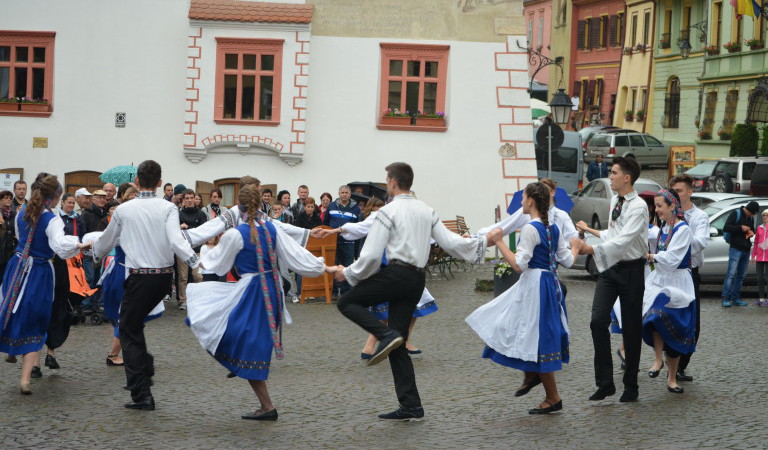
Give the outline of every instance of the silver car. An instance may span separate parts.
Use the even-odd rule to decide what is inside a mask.
[[[588,224],[592,228],[600,230],[607,228],[609,215],[610,203],[613,192],[610,188],[610,180],[607,178],[601,178],[592,181],[581,191],[573,197],[574,206],[570,212],[570,216],[574,223],[582,220]],[[657,192],[662,188],[659,184],[649,179],[643,178],[638,178],[634,185],[636,192],[650,191]]]
[[[587,151],[583,160],[588,163],[594,160],[597,154],[602,154],[607,164],[612,164],[613,157],[620,156],[635,159],[641,167],[651,165],[667,165],[669,157],[669,146],[652,136],[632,130],[608,130],[594,135],[587,144]]]

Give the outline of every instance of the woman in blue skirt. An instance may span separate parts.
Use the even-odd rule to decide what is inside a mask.
[[[79,244],[77,236],[65,236],[63,220],[51,211],[57,205],[63,189],[54,175],[41,173],[32,185],[32,194],[30,200],[17,214],[15,224],[19,241],[15,254],[8,262],[0,291],[2,298],[0,304],[0,351],[12,356],[23,355],[20,389],[22,394],[31,394],[30,378],[32,370],[39,360],[39,353],[45,341],[51,316],[54,288],[54,272],[51,260],[55,254],[64,259],[73,257],[90,244]]]
[[[238,197],[241,211],[247,211],[247,221],[224,233],[218,245],[204,256],[201,265],[223,276],[234,266],[241,279],[236,283],[204,282],[188,286],[187,322],[202,346],[222,365],[235,375],[248,380],[260,403],[260,408],[251,414],[243,415],[242,419],[261,420],[277,420],[278,414],[270,399],[266,385],[273,349],[277,359],[282,359],[281,329],[283,320],[290,321],[284,306],[283,292],[276,261],[279,257],[291,270],[303,276],[318,277],[326,270],[323,259],[314,256],[273,224],[257,219],[261,198],[259,190],[253,185],[241,188]]]
[[[689,226],[685,222],[677,192],[662,189],[654,198],[657,215],[663,222],[658,238],[655,253],[649,253],[647,257],[651,272],[646,276],[643,306],[643,340],[654,349],[656,358],[654,364],[649,371],[649,376],[656,378],[663,367],[662,351],[666,351],[668,368],[667,385],[668,392],[683,393],[683,389],[677,384],[676,375],[680,355],[693,353],[695,349],[695,327],[696,307],[693,281],[690,272],[692,235]]]
[[[501,230],[493,230],[486,237],[495,243],[508,263],[518,272],[522,273],[517,283],[498,297],[477,309],[466,318],[467,322],[486,344],[483,356],[499,364],[525,371],[525,380],[520,395],[527,393],[531,388],[540,383],[544,385],[546,397],[537,408],[530,409],[529,414],[545,414],[562,409],[562,402],[557,389],[554,373],[569,361],[568,329],[564,298],[556,270],[558,263],[570,268],[579,251],[581,241],[573,238],[569,250],[557,226],[549,223],[548,214],[550,197],[548,188],[543,183],[532,183],[525,188],[522,201],[523,213],[531,215],[532,221],[522,228],[516,254],[511,252],[504,242]]]

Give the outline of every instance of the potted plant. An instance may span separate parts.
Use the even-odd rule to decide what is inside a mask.
[[[751,38],[753,39],[745,39],[745,44],[752,50],[760,49],[764,48],[764,43],[762,40],[755,38]]]
[[[715,55],[719,54],[719,50],[715,45],[711,44],[705,48],[705,49],[708,55]]]
[[[643,44],[637,44],[635,48],[636,51],[641,52],[645,52],[646,48],[647,47]]]
[[[730,53],[740,52],[742,47],[740,43],[738,42],[728,42],[722,46]]]
[[[5,99],[0,99],[0,111],[19,111],[19,102],[14,98],[7,98]]]
[[[415,119],[415,124],[418,126],[424,126],[445,127],[445,122],[444,113],[443,111],[435,113],[427,113],[417,112]]]
[[[633,121],[634,117],[634,111],[630,109],[625,111],[625,115],[624,116],[626,121]]]
[[[722,127],[721,126],[717,133],[718,137],[719,135],[720,140],[731,140],[732,136],[732,134],[728,132]]]
[[[627,55],[631,55],[633,52],[633,48],[631,47],[624,47],[623,50],[623,54]]]
[[[17,99],[20,104],[21,111],[38,112],[45,112],[49,111],[49,105],[47,99],[32,99],[28,97],[18,98]]]
[[[671,47],[671,43],[670,38],[667,34],[660,39],[660,48],[665,49],[667,49]]]
[[[494,264],[494,297],[497,297],[514,285],[519,280],[520,274],[514,271],[510,265],[503,259],[499,259],[490,261]]]
[[[710,140],[712,137],[711,133],[705,131],[701,129],[698,132],[698,138],[701,140]]]
[[[384,125],[411,125],[412,118],[409,111],[402,112],[396,108],[395,109],[387,108],[383,113],[380,123]]]
[[[645,110],[643,109],[639,109],[635,114],[636,120],[639,121],[643,121],[644,119],[645,114]]]

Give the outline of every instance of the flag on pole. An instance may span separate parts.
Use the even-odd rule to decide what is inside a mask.
[[[757,18],[760,14],[761,7],[756,0],[731,0],[730,3],[735,9],[737,14],[742,16],[746,15],[755,18]]]

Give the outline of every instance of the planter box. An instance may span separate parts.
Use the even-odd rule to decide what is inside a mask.
[[[736,53],[741,51],[741,48],[729,48],[727,49],[729,53]]]
[[[626,121],[630,122],[634,120],[634,117],[632,116],[625,116],[625,121]]]
[[[411,116],[404,117],[386,116],[382,116],[380,120],[380,124],[385,125],[399,125],[404,126],[411,125]]]
[[[18,111],[19,109],[19,104],[15,102],[14,103],[10,103],[2,102],[4,103],[0,103],[0,111]]]
[[[513,273],[504,275],[500,277],[494,273],[494,297],[497,297],[510,288],[519,280],[520,276],[521,275],[513,271]]]
[[[47,104],[25,103],[21,103],[21,111],[38,112],[48,112],[51,105]]]
[[[750,46],[750,49],[753,50],[763,49],[764,47],[763,43],[758,45]]]
[[[417,118],[415,119],[417,127],[418,126],[444,127],[445,127],[445,118]]]

